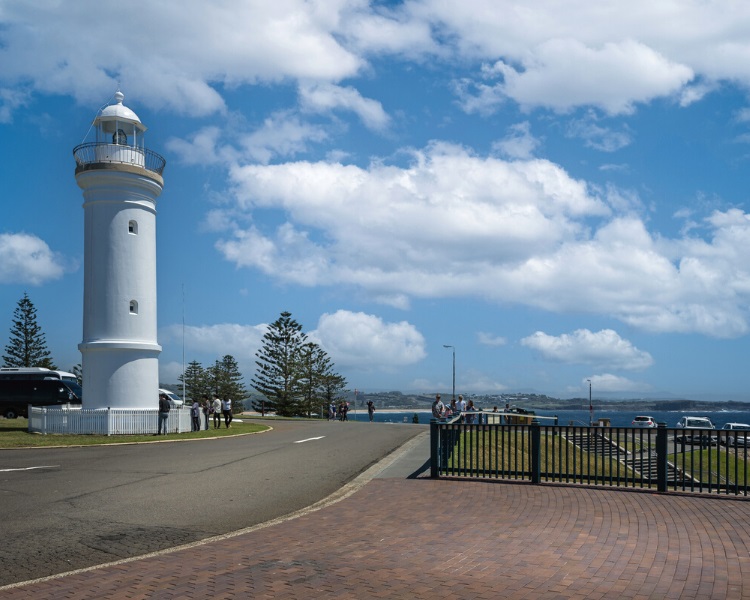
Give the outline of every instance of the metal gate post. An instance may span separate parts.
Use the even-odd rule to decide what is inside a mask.
[[[540,454],[541,442],[541,430],[538,422],[530,424],[531,442],[531,477],[532,483],[537,484],[541,482],[541,459]]]
[[[438,425],[439,421],[433,418],[430,422],[430,446],[431,478],[438,478],[439,474],[439,432]]]
[[[659,492],[668,492],[668,463],[667,459],[668,445],[667,429],[666,424],[662,422],[657,424],[656,441],[657,467],[657,488]]]

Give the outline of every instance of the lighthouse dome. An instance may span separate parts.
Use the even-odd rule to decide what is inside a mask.
[[[101,119],[110,120],[117,119],[115,120],[130,121],[140,123],[141,122],[136,113],[122,103],[124,98],[124,94],[118,90],[115,95],[116,104],[109,105],[102,110],[99,117]]]

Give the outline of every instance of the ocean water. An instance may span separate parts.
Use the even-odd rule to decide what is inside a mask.
[[[649,411],[642,412],[597,410],[595,405],[593,413],[594,422],[601,418],[609,419],[612,427],[630,427],[635,415],[643,415],[652,416],[658,423],[665,422],[668,428],[674,428],[682,416],[708,416],[717,429],[721,429],[725,423],[731,422],[750,423],[750,412],[716,411],[705,412]],[[374,417],[374,422],[403,423],[411,424],[413,416],[416,412],[420,424],[429,424],[431,417],[430,411],[422,410],[415,410],[407,413],[390,411],[385,410],[376,410]],[[552,416],[557,415],[559,425],[570,425],[583,426],[589,424],[590,414],[588,410],[565,410],[555,411],[535,410],[536,415],[543,416]],[[349,411],[349,420],[368,421],[368,416],[366,410]],[[554,420],[542,419],[540,424],[553,424]]]

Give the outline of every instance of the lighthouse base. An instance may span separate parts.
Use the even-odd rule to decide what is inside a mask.
[[[110,341],[82,342],[79,346],[82,356],[84,398],[82,408],[87,409],[115,408],[120,409],[158,409],[158,390],[159,386],[158,357],[162,349],[158,344]]]

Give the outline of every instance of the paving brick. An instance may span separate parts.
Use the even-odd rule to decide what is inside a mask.
[[[36,600],[58,599],[193,598],[479,598],[559,599],[564,598],[750,598],[750,502],[743,500],[563,486],[420,479],[374,479],[347,499],[307,515],[242,535],[211,541],[191,548],[0,590],[1,599],[32,598]]]

